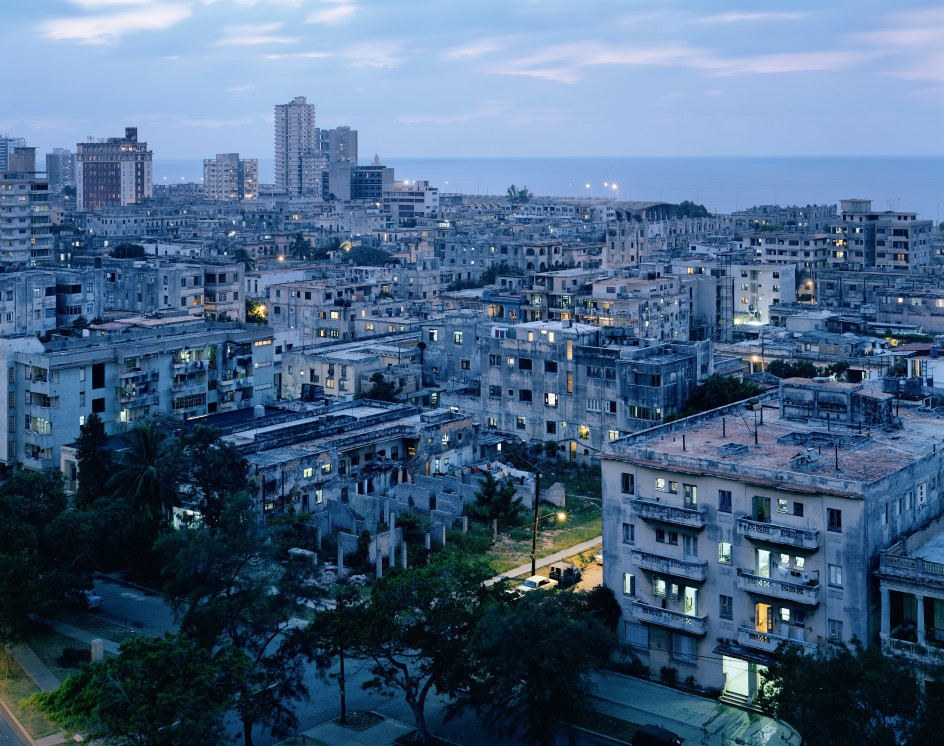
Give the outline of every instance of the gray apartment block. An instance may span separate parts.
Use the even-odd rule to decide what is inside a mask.
[[[109,434],[128,430],[152,414],[170,414],[185,419],[250,407],[274,400],[272,332],[264,328],[167,319],[136,319],[93,326],[87,338],[57,337],[45,344],[34,336],[3,338],[0,354],[6,372],[0,409],[8,424],[0,439],[0,455],[4,463],[39,469],[60,466],[60,448],[76,439],[85,420],[92,412],[101,415]]]
[[[878,565],[880,553],[943,512],[941,419],[916,406],[898,407],[890,396],[865,385],[788,379],[760,406],[734,405],[608,443],[602,462],[604,513],[604,583],[615,592],[623,610],[619,635],[654,673],[667,666],[736,702],[751,702],[779,644],[790,641],[808,652],[828,642],[875,641],[880,633],[879,593],[871,573]]]

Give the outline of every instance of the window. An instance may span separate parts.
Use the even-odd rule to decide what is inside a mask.
[[[718,490],[718,512],[732,512],[732,493],[728,490]]]
[[[549,392],[544,395],[544,402],[546,406],[554,407],[558,407],[558,393]]]
[[[655,538],[656,542],[661,543],[666,543],[666,534],[664,529],[655,529]]]
[[[589,426],[583,425],[578,426],[578,438],[583,439],[590,439],[590,430]]]
[[[489,396],[495,398],[501,398],[501,386],[497,385],[489,385]]]
[[[838,565],[828,564],[828,585],[836,587],[842,587],[842,566]]]
[[[779,513],[788,513],[788,501],[785,499],[777,499],[777,509]]]
[[[733,596],[721,595],[719,597],[719,617],[723,619],[733,619]]]
[[[518,416],[516,419],[516,428],[520,430],[526,430],[526,418],[522,416]]]
[[[529,389],[519,389],[519,401],[521,402],[532,403],[532,391]]]
[[[621,492],[624,494],[634,494],[635,490],[635,479],[634,474],[624,472],[621,475]]]
[[[672,644],[671,658],[675,661],[693,665],[697,664],[696,638],[687,635],[676,633],[672,633],[671,646]]]
[[[92,365],[92,389],[101,389],[105,388],[105,363],[96,363]],[[105,411],[103,409],[99,411]]]
[[[556,361],[545,360],[544,365],[544,373],[558,373],[558,365]]]
[[[532,360],[529,358],[518,358],[518,366],[519,370],[526,371],[532,371]]]
[[[466,359],[461,359],[460,362],[460,366],[461,370],[465,370],[466,371],[470,370],[470,361]]]
[[[322,475],[323,474],[327,474],[331,473],[332,469],[332,467],[331,463],[322,463],[320,468],[321,468]]]
[[[635,596],[635,576],[631,573],[623,573],[623,594],[626,596]]]
[[[557,425],[556,421],[546,421],[546,433],[551,435],[556,434],[557,430]]]
[[[463,343],[463,331],[455,331],[453,335],[454,344],[458,345]]]
[[[843,626],[842,621],[829,619],[827,621],[827,632],[829,640],[835,642],[843,642]]]
[[[92,400],[92,413],[105,413],[105,398],[97,398]]]
[[[667,481],[663,478],[655,478],[655,490],[664,492],[667,488]]]
[[[719,542],[718,547],[718,563],[729,565],[732,563],[732,547],[731,543],[725,542]]]
[[[927,483],[920,483],[917,488],[918,496],[918,500],[919,504],[924,503],[927,495]]]
[[[804,504],[800,502],[794,502],[793,507],[793,512],[794,516],[800,517],[804,517]]]
[[[653,594],[658,597],[666,597],[666,580],[657,577],[653,579]]]
[[[684,507],[692,509],[697,507],[697,489],[695,485],[685,484],[683,485],[684,495]],[[675,490],[677,493],[677,485]]]
[[[668,485],[668,491],[672,494],[678,494],[678,482],[669,480]]]
[[[623,543],[628,544],[634,544],[634,524],[628,523],[623,523],[622,526],[623,539]]]
[[[912,510],[914,507],[914,495],[913,491],[908,491],[905,495],[905,510]]]
[[[841,532],[842,530],[841,510],[832,508],[827,508],[827,530],[834,532]]]
[[[624,635],[626,643],[632,647],[638,649],[647,650],[649,646],[649,629],[645,624],[627,621],[624,624]]]
[[[488,362],[490,366],[499,366],[501,361],[500,355],[494,354],[489,354],[488,358]]]
[[[678,545],[678,532],[668,531],[667,536],[669,544],[674,545]]]
[[[697,537],[693,536],[683,535],[683,554],[686,559],[692,559],[697,558],[698,554],[697,545]]]
[[[314,474],[314,470],[313,467],[308,467],[303,470],[303,478],[312,478]]]

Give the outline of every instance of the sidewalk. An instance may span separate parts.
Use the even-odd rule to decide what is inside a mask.
[[[573,546],[537,560],[536,567],[541,568],[567,558],[590,550],[602,545],[602,535],[583,543]],[[528,563],[511,569],[502,574],[485,581],[484,585],[489,586],[504,579],[526,575],[531,576],[531,565],[530,560]]]
[[[683,692],[658,684],[612,672],[598,671],[593,674],[591,694],[594,706],[599,712],[640,725],[655,724],[672,731],[681,736],[686,744],[709,744],[718,746],[736,743],[756,745],[801,746],[802,740],[797,732],[786,724],[764,715],[722,704],[716,700],[701,697]]]
[[[53,691],[59,687],[60,681],[39,658],[28,645],[20,644],[11,649],[12,656],[16,662],[42,691]],[[24,738],[33,746],[51,746],[66,742],[66,734],[61,732],[39,739],[33,739],[12,710],[3,703],[3,709]]]

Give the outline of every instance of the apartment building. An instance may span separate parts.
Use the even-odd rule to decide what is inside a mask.
[[[47,180],[38,178],[35,169],[35,148],[16,148],[10,159],[8,170],[0,172],[0,264],[29,267],[52,259],[55,244],[49,207],[49,192]]]
[[[143,260],[105,260],[103,264],[105,279],[104,285],[106,309],[125,311],[140,314],[176,313],[182,312],[192,316],[204,316],[204,266]]]
[[[320,151],[316,122],[315,105],[307,103],[305,96],[300,96],[285,104],[275,106],[274,130],[275,174],[275,186],[291,196],[314,197],[320,199],[322,195],[323,175],[327,165],[327,159]]]
[[[215,159],[205,159],[203,185],[205,198],[216,201],[234,201],[258,198],[258,159],[240,159],[238,153],[216,154]]]
[[[875,641],[880,633],[879,594],[871,575],[881,552],[944,511],[940,418],[925,410],[893,404],[892,397],[865,385],[786,379],[763,407],[737,404],[608,443],[602,461],[603,497],[604,583],[615,592],[623,610],[620,635],[652,672],[667,666],[734,701],[751,703],[779,644],[790,641],[807,651],[827,642]]]
[[[830,255],[830,266],[842,266],[852,269],[864,269],[872,267],[882,270],[897,272],[910,272],[931,263],[931,238],[933,223],[929,220],[917,220],[917,213],[890,211],[873,211],[870,199],[847,199],[840,202],[840,219],[831,225],[833,248]]]
[[[625,277],[617,276],[594,280],[589,295],[579,299],[575,307],[575,317],[577,321],[599,326],[618,327],[629,336],[661,340],[687,340],[689,336],[691,315],[691,298],[685,287],[685,278],[670,276],[655,276],[649,273],[639,277]]]
[[[45,158],[46,172],[50,191],[54,193],[61,193],[65,187],[74,187],[76,182],[76,158],[75,153],[67,149],[59,148],[54,148],[52,152],[47,154]]]
[[[37,469],[60,466],[60,448],[76,439],[88,414],[99,413],[109,434],[129,429],[151,414],[171,414],[186,419],[268,403],[274,398],[272,334],[267,328],[166,319],[139,318],[91,326],[89,337],[72,338],[62,337],[44,344],[36,337],[7,337],[0,346],[0,360],[7,372],[0,408],[8,426],[0,436],[0,456],[5,464]]]
[[[833,240],[830,234],[820,234],[785,232],[769,232],[765,231],[745,235],[742,241],[742,246],[752,249],[758,260],[766,264],[796,265],[798,270],[807,274],[826,268],[833,249]]]
[[[245,321],[245,293],[243,289],[245,282],[245,266],[240,262],[208,264],[203,265],[204,276],[203,289],[204,289],[203,302],[204,314],[208,320],[223,321]]]
[[[126,127],[124,137],[97,139],[90,138],[88,142],[77,144],[76,161],[76,202],[78,211],[93,211],[107,205],[126,205],[136,203],[153,195],[152,151],[148,150],[147,143],[139,141],[137,127]]]
[[[0,337],[10,337],[22,335],[43,335],[57,327],[57,288],[56,275],[52,272],[31,270],[21,272],[0,274]]]
[[[393,189],[384,190],[382,197],[382,206],[389,228],[410,223],[420,217],[431,217],[439,211],[439,188],[429,186],[428,181],[394,181]]]

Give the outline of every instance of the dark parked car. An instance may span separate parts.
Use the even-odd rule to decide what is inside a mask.
[[[632,746],[681,746],[683,740],[677,735],[671,731],[652,724],[648,724],[640,727],[633,736],[632,742]]]
[[[581,571],[575,566],[569,563],[556,563],[550,566],[549,576],[551,579],[556,580],[559,588],[564,589],[575,585],[581,580],[582,576]]]

